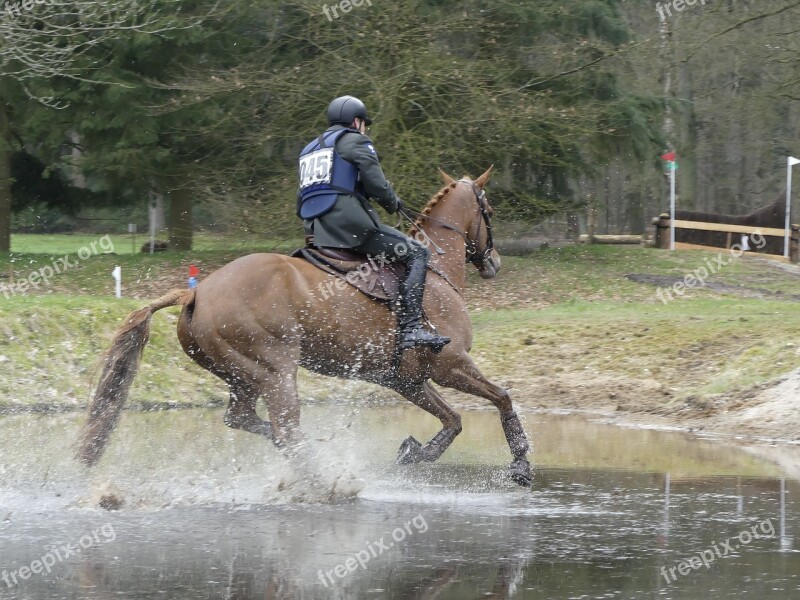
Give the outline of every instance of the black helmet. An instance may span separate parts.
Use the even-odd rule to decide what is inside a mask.
[[[329,125],[340,124],[350,126],[355,118],[360,118],[364,120],[367,125],[371,125],[372,121],[368,116],[366,107],[362,101],[352,96],[347,95],[336,98],[330,104],[327,111],[327,116]]]

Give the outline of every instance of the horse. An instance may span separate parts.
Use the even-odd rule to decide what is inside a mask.
[[[493,211],[483,191],[492,171],[491,166],[478,179],[454,179],[440,170],[444,185],[417,216],[408,233],[433,247],[422,307],[429,322],[452,341],[437,353],[432,348],[420,347],[399,352],[396,345],[397,317],[386,302],[378,302],[349,285],[333,286],[334,277],[302,259],[274,253],[258,253],[241,257],[210,274],[192,290],[173,290],[130,315],[116,333],[101,360],[98,382],[76,445],[76,458],[91,467],[100,459],[126,399],[147,342],[152,314],[165,307],[182,306],[176,332],[185,354],[229,385],[229,403],[223,419],[227,426],[263,436],[285,452],[297,452],[304,440],[299,428],[300,406],[296,385],[298,367],[329,376],[370,381],[389,388],[440,420],[443,428],[423,446],[411,436],[402,442],[397,462],[403,464],[436,461],[462,430],[461,418],[431,383],[488,399],[499,411],[502,428],[513,457],[507,475],[521,487],[532,484],[528,442],[507,390],[488,381],[470,358],[472,330],[464,296],[468,264],[474,265],[482,278],[492,279],[501,267],[501,257],[493,245],[491,223]],[[269,421],[255,414],[258,397],[266,401]]]

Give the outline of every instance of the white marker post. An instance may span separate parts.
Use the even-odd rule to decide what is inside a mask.
[[[674,160],[667,163],[670,173],[670,250],[675,251],[675,218],[676,174],[677,164]]]
[[[785,238],[784,257],[789,258],[790,235],[791,225],[791,200],[792,178],[792,166],[800,163],[800,159],[789,156],[787,160],[787,180],[786,203],[785,228]]]
[[[113,271],[112,270],[112,275],[115,280],[115,297],[119,299],[123,296],[121,296],[121,267],[116,265]]]
[[[677,160],[677,156],[674,150],[671,151],[659,157],[666,162],[666,167],[670,172],[670,232],[670,237],[669,248],[672,252],[675,248],[675,214],[676,192],[676,180]]]

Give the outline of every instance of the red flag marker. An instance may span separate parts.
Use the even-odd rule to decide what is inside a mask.
[[[194,264],[190,264],[189,269],[189,274],[188,285],[190,289],[194,289],[197,285],[197,281],[196,276],[201,272]]]
[[[676,161],[676,154],[674,151],[665,154],[660,157],[662,159],[666,161],[670,161],[672,162]]]

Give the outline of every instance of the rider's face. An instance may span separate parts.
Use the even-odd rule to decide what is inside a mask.
[[[360,118],[356,118],[354,121],[355,128],[361,133],[364,134],[366,133],[366,124],[364,120]]]

